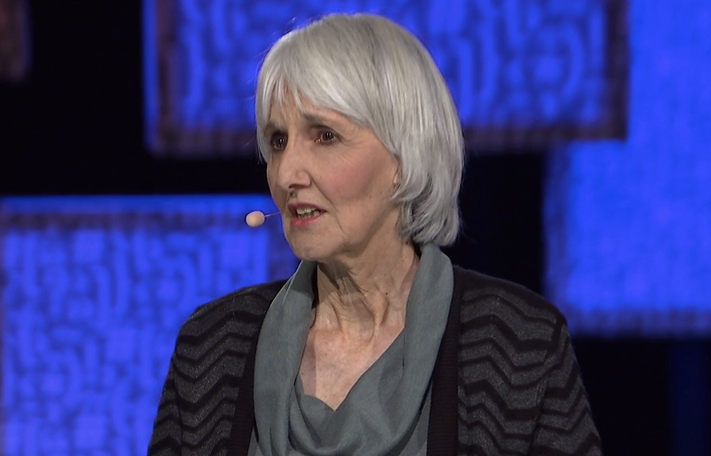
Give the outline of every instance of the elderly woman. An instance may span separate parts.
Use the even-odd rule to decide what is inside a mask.
[[[408,31],[383,18],[370,15],[332,15],[281,38],[267,54],[259,75],[256,102],[259,148],[266,163],[269,188],[281,215],[286,239],[302,262],[290,280],[245,288],[199,308],[182,327],[164,388],[149,451],[151,455],[577,455],[600,455],[599,439],[592,420],[563,315],[552,304],[520,286],[455,267],[438,247],[454,242],[459,226],[457,199],[463,164],[463,139],[456,109],[441,75],[426,50]]]

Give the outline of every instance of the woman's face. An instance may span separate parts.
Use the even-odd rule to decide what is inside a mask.
[[[390,200],[399,176],[397,162],[371,130],[355,123],[335,111],[315,107],[305,101],[303,112],[291,101],[281,106],[273,105],[264,134],[271,151],[267,164],[267,177],[272,197],[281,212],[285,235],[297,257],[326,263],[335,262],[347,263],[354,258],[376,258],[385,251],[389,243],[401,242],[396,225],[400,209]]]

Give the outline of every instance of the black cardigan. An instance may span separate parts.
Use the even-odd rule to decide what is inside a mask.
[[[591,416],[564,318],[555,307],[536,294],[518,285],[455,267],[454,291],[448,321],[434,370],[427,447],[427,455],[601,455],[600,441]],[[163,391],[148,452],[149,456],[168,455],[246,455],[254,425],[253,383],[254,359],[259,331],[269,305],[284,282],[277,282],[243,289],[198,308],[181,329]]]

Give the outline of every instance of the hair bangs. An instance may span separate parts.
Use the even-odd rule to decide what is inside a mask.
[[[318,36],[309,36],[305,30],[297,30],[281,41],[270,51],[262,66],[258,83],[256,103],[258,145],[263,158],[268,158],[269,150],[263,142],[263,130],[268,123],[272,108],[282,108],[288,103],[293,103],[301,112],[305,111],[305,101],[318,108],[328,109],[338,112],[355,122],[368,125],[367,116],[363,111],[363,101],[354,96],[363,92],[362,88],[354,86],[345,55],[329,51],[329,47],[318,43],[326,40]],[[298,46],[294,44],[297,40],[294,35],[298,35]]]

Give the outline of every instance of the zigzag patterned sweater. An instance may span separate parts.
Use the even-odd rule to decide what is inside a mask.
[[[536,294],[518,285],[455,267],[454,293],[448,321],[433,375],[432,394],[427,447],[427,455],[536,455],[547,456],[570,455],[602,455],[600,441],[593,422],[564,317],[555,307]],[[149,456],[177,455],[190,456],[222,455],[227,456],[247,455],[254,419],[253,388],[254,359],[259,330],[270,303],[284,282],[276,282],[243,289],[198,308],[181,329],[163,390],[148,452]]]

